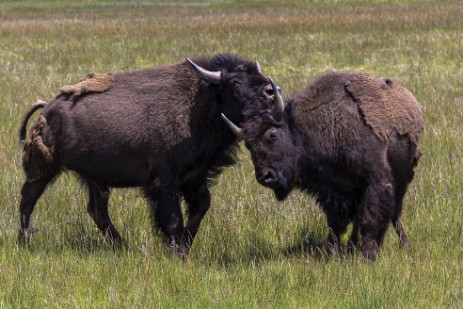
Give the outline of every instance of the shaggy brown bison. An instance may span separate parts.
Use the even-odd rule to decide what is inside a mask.
[[[256,100],[273,102],[273,89],[268,79],[263,76],[257,62],[246,60],[232,54],[222,54],[211,58],[200,58],[143,70],[114,74],[91,74],[76,85],[63,87],[60,94],[47,104],[41,103],[31,109],[25,118],[21,128],[20,139],[24,143],[23,166],[27,179],[21,189],[19,242],[25,242],[32,230],[29,225],[30,216],[38,199],[48,184],[63,170],[75,171],[88,187],[89,196],[88,211],[98,227],[112,243],[120,243],[122,239],[110,220],[108,212],[108,200],[111,187],[143,187],[147,197],[151,203],[153,226],[162,232],[169,247],[181,254],[187,253],[198,230],[201,221],[210,206],[209,184],[226,167],[234,163],[234,152],[237,139],[220,118],[220,113],[226,113],[233,121],[242,122],[242,109]],[[26,141],[26,128],[28,120],[35,111],[44,108]],[[183,196],[188,208],[188,220],[184,226],[180,202]]]
[[[241,129],[223,116],[232,130],[245,141],[246,147],[250,150],[257,180],[261,184],[272,189],[279,200],[285,199],[294,186],[315,195],[326,215],[330,231],[328,242],[330,250],[339,250],[340,237],[346,230],[349,223],[353,222],[353,231],[349,242],[353,247],[358,244],[359,231],[362,237],[361,251],[366,258],[374,260],[390,221],[394,225],[402,245],[409,246],[409,241],[401,221],[402,204],[406,190],[414,175],[414,169],[420,157],[419,139],[423,129],[423,120],[421,110],[416,100],[409,91],[389,79],[375,78],[365,73],[355,72],[334,72],[320,76],[285,104],[277,90],[274,107],[266,103],[262,108],[247,107]]]

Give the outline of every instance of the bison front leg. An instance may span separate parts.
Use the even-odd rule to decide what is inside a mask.
[[[326,214],[329,228],[328,243],[328,253],[332,255],[338,255],[341,251],[341,236],[346,230],[349,223],[349,220],[347,216],[338,212],[332,211],[327,211]]]
[[[122,244],[123,242],[122,238],[114,226],[110,218],[108,208],[108,204],[109,196],[110,192],[108,187],[101,187],[96,185],[89,181],[87,183],[89,190],[89,201],[87,210],[90,215],[98,227],[105,236],[106,238],[111,244],[118,245]]]
[[[188,220],[185,229],[183,233],[183,237],[182,241],[185,245],[188,251],[191,246],[193,241],[199,229],[200,224],[203,218],[207,212],[210,206],[210,200],[211,198],[209,190],[206,183],[204,183],[200,186],[189,186],[182,188],[185,200],[188,205]]]
[[[345,232],[351,220],[351,210],[353,201],[345,197],[338,192],[329,188],[325,188],[325,194],[320,194],[318,197],[318,201],[326,216],[329,229],[328,242],[328,253],[332,255],[338,255],[341,251],[342,246],[341,243],[341,237]]]
[[[359,239],[359,226],[355,223],[356,221],[354,220],[353,228],[352,229],[351,235],[348,242],[348,250],[351,254],[352,253],[357,249],[358,249]]]
[[[163,235],[167,246],[174,253],[180,256],[184,257],[188,254],[185,246],[182,242],[183,228],[183,218],[180,206],[179,190],[174,185],[164,185],[158,184],[153,187],[146,190],[147,195],[151,203],[153,225],[153,229],[160,231]]]

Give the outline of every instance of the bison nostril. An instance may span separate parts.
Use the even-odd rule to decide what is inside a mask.
[[[275,182],[274,181],[275,179],[274,174],[269,172],[264,178],[264,182],[267,183]]]
[[[257,180],[261,183],[264,184],[270,184],[276,181],[276,176],[273,170],[265,170],[259,176]]]

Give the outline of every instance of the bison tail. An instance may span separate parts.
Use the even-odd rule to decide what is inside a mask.
[[[43,101],[39,100],[32,106],[32,107],[29,112],[25,115],[24,119],[21,125],[19,137],[21,143],[22,141],[22,143],[26,140],[27,128],[27,124],[29,119],[38,109],[43,108],[45,107],[47,103]]]

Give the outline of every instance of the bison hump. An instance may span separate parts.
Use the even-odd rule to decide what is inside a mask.
[[[386,142],[389,135],[394,131],[402,135],[408,135],[412,142],[417,144],[420,135],[423,128],[423,124],[421,110],[416,100],[410,92],[398,84],[387,78],[377,78],[365,74],[356,77],[346,82],[345,87],[346,91],[358,105],[359,111],[365,123],[381,141]]]

